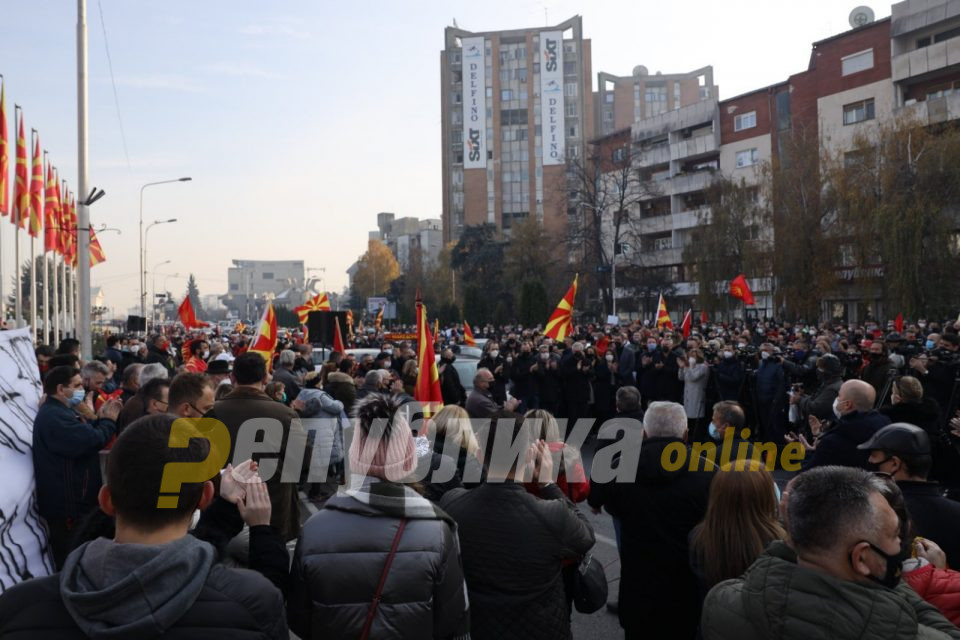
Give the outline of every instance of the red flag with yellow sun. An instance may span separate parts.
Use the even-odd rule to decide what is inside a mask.
[[[272,361],[278,338],[277,329],[277,318],[271,301],[267,306],[260,321],[256,334],[250,344],[248,351],[259,353],[265,360],[269,370],[272,366]]]
[[[418,297],[417,302],[417,339],[418,373],[414,391],[414,398],[422,404],[424,417],[427,418],[439,412],[443,404],[439,378],[434,351],[434,341],[427,318],[426,308]]]
[[[306,301],[303,305],[293,309],[297,314],[301,325],[306,325],[308,320],[309,313],[312,311],[328,311],[332,310],[328,297],[326,293],[319,293]]]
[[[572,319],[573,307],[578,285],[578,275],[575,275],[575,279],[549,319],[544,331],[544,335],[558,341],[564,340],[568,335],[572,333]]]

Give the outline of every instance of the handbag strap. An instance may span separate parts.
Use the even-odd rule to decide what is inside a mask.
[[[371,627],[381,600],[384,587],[393,560],[396,554],[399,543],[406,524],[406,519],[401,519],[390,550],[388,554],[372,601],[360,636],[361,640],[368,640]]]

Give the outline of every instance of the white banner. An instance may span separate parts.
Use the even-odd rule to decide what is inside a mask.
[[[487,160],[486,145],[486,105],[485,70],[485,46],[483,37],[462,38],[462,71],[463,93],[462,97],[463,107],[463,129],[464,169],[485,168]]]
[[[540,32],[540,87],[541,111],[542,166],[565,164],[565,147],[563,65],[563,44],[561,31]]]

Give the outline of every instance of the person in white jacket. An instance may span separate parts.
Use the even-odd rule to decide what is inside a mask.
[[[683,403],[688,420],[688,426],[691,442],[703,442],[707,437],[704,424],[706,387],[709,379],[709,367],[704,361],[703,353],[698,349],[689,349],[686,359],[678,358],[678,378],[684,382]]]

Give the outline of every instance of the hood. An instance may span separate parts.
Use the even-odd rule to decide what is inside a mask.
[[[690,451],[686,444],[680,438],[660,437],[643,439],[641,447],[637,476],[638,482],[650,484],[667,483],[689,473],[689,459]],[[678,442],[685,450],[685,463],[678,469],[670,471],[666,470],[662,463],[663,452],[668,446]],[[700,463],[699,468],[703,469],[704,465]]]
[[[744,577],[743,602],[745,613],[760,637],[804,640],[811,637],[850,638],[911,638],[917,636],[918,624],[916,614],[908,601],[895,591],[878,585],[858,583],[839,579],[821,572],[796,565],[796,554],[783,542],[777,541],[748,570]]]
[[[215,553],[212,546],[189,535],[172,542],[162,545],[119,544],[103,537],[82,545],[68,556],[60,576],[60,593],[66,608],[83,633],[92,638],[153,638],[159,636],[176,623],[193,604],[203,587],[215,559]]]

